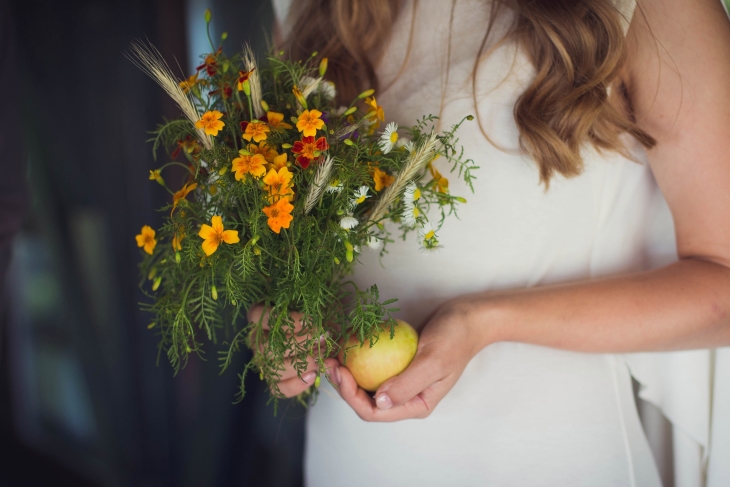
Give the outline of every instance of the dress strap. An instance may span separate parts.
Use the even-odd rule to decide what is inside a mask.
[[[622,19],[622,25],[625,33],[627,32],[631,21],[633,17],[636,6],[636,0],[613,0],[614,5],[621,15]]]

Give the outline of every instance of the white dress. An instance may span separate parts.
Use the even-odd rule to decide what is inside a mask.
[[[495,343],[476,354],[457,383],[427,419],[381,424],[362,422],[325,380],[318,401],[308,414],[305,470],[308,487],[345,486],[526,486],[657,487],[662,484],[636,410],[628,359],[622,355],[578,353],[518,343]],[[512,114],[515,101],[535,73],[526,57],[509,41],[483,59],[478,70],[477,101],[482,124],[493,143],[485,139],[476,120],[463,126],[457,134],[467,153],[478,165],[473,193],[441,164],[436,166],[450,181],[450,193],[468,198],[457,219],[449,218],[438,236],[445,249],[436,254],[422,255],[413,240],[391,244],[380,266],[378,254],[365,248],[354,279],[363,287],[377,283],[383,299],[398,298],[399,317],[418,327],[437,304],[467,292],[520,288],[646,269],[652,244],[651,220],[657,199],[664,209],[642,149],[634,140],[626,139],[639,164],[614,153],[600,154],[587,145],[584,150],[585,171],[577,178],[554,177],[547,192],[540,182],[536,164],[518,151],[518,132]],[[414,8],[409,0],[401,13],[378,73],[382,86],[392,85],[376,96],[385,109],[386,118],[407,127],[423,114],[441,114],[444,128],[476,111],[471,88],[471,71],[489,19],[489,1],[457,0],[453,12],[453,29],[449,29],[452,1],[421,0],[415,13],[415,28],[410,55],[405,59]],[[637,357],[634,362],[649,375],[657,369],[651,358]],[[498,19],[492,39],[499,39],[510,18]],[[630,19],[634,3],[617,1],[617,5]],[[285,0],[278,1],[279,12],[286,11]]]

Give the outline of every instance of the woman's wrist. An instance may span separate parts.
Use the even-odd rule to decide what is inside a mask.
[[[453,301],[449,305],[449,313],[467,328],[469,338],[474,347],[474,355],[493,342],[508,341],[509,337],[505,331],[509,328],[504,324],[510,321],[507,317],[508,313],[508,300],[495,296],[486,296],[482,294],[464,296]]]

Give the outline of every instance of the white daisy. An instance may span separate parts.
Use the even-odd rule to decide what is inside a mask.
[[[299,85],[300,90],[303,92],[307,91],[307,87],[308,89],[312,84],[316,82],[316,79],[312,77],[308,76],[304,76],[300,78]]]
[[[350,206],[353,208],[359,204],[363,203],[366,199],[370,197],[368,194],[369,188],[366,186],[360,186],[355,192],[350,202]]]
[[[359,221],[350,214],[344,217],[340,220],[340,224],[341,228],[348,230],[350,230],[359,224]]]
[[[326,192],[331,193],[338,193],[343,190],[343,184],[336,179],[334,179],[330,181],[325,190]]]
[[[402,217],[407,227],[411,228],[415,226],[421,213],[419,207],[411,203],[407,202],[403,212]]]
[[[413,203],[418,200],[421,196],[421,191],[414,182],[410,182],[406,187],[404,191],[404,198],[407,203]]]
[[[427,221],[424,221],[418,231],[419,239],[424,242],[429,241],[436,238],[436,236],[431,224]]]
[[[379,144],[384,154],[389,153],[393,148],[398,139],[398,132],[397,134],[398,125],[394,122],[390,122],[386,127],[382,135],[381,135]]]
[[[333,100],[336,96],[336,91],[335,84],[330,81],[323,81],[320,85],[319,89],[320,95],[329,100]]]
[[[435,232],[432,227],[429,221],[425,221],[422,225],[418,232],[419,236],[420,244],[420,248],[423,253],[431,253],[439,250],[442,248],[437,240]]]
[[[376,251],[381,249],[383,246],[383,241],[379,238],[375,236],[369,236],[368,238],[367,245],[369,248]]]
[[[404,149],[411,153],[414,151],[415,147],[413,141],[409,141],[404,145]]]

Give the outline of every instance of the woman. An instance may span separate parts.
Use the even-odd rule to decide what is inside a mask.
[[[349,371],[329,358],[330,378],[337,388],[326,386],[309,414],[306,468],[307,485],[516,485],[659,486],[660,480],[636,411],[626,353],[730,346],[730,154],[727,150],[730,107],[730,25],[717,0],[641,0],[638,9],[632,1],[582,0],[555,2],[513,1],[500,5],[484,0],[439,1],[311,0],[296,3],[283,28],[293,57],[317,51],[329,57],[339,91],[344,96],[379,81],[379,100],[389,118],[407,126],[424,113],[440,114],[444,127],[473,112],[480,120],[458,132],[467,153],[479,167],[473,196],[454,177],[449,191],[469,198],[458,220],[447,221],[439,237],[445,249],[437,255],[417,255],[410,243],[394,242],[380,267],[377,254],[364,255],[355,279],[364,286],[377,282],[383,298],[399,297],[400,317],[421,328],[418,354],[406,371],[382,385],[373,399],[356,385]],[[655,270],[646,270],[654,176],[674,219],[678,261]],[[305,374],[302,381],[288,370],[279,388],[290,397],[312,386],[314,373]],[[280,12],[287,12],[286,2],[277,2]]]

